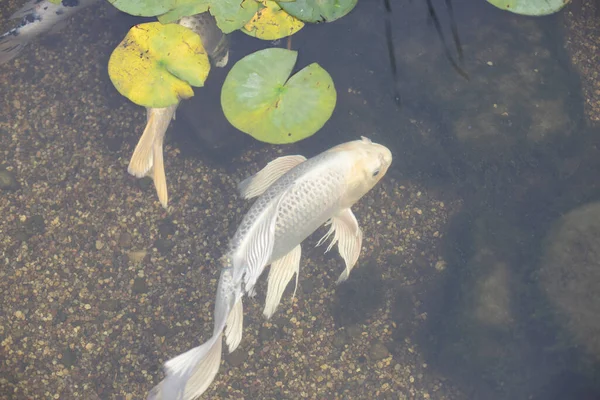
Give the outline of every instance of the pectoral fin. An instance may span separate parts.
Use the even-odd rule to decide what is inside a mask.
[[[306,160],[305,156],[297,155],[280,157],[270,162],[260,171],[256,174],[246,179],[239,183],[238,188],[241,196],[245,199],[249,199],[260,195],[279,178],[294,167]]]
[[[243,310],[242,299],[240,298],[235,304],[228,317],[226,326],[225,331],[226,342],[229,349],[229,353],[231,353],[237,348],[240,343],[242,338],[243,320]]]
[[[268,287],[263,314],[268,319],[273,315],[281,300],[282,294],[295,273],[296,277],[296,282],[294,290],[294,297],[297,288],[299,271],[299,266],[301,254],[301,246],[297,245],[291,252],[272,263],[269,274],[268,281]]]
[[[355,217],[350,209],[348,208],[343,210],[335,216],[330,219],[327,224],[330,225],[330,229],[319,241],[317,245],[321,245],[325,241],[333,234],[334,236],[326,251],[329,251],[337,243],[339,252],[345,262],[345,269],[338,279],[336,283],[339,283],[347,279],[359,256],[361,250],[362,240],[362,232]]]

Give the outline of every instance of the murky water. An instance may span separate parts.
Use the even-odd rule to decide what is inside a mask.
[[[216,100],[227,71],[241,57],[266,45],[287,46],[287,41],[267,43],[234,33],[230,63],[224,70],[214,69],[203,91],[183,105],[168,136],[166,155],[167,179],[174,197],[168,213],[159,208],[152,188],[126,175],[126,165],[144,124],[144,112],[117,94],[106,76],[107,57],[134,20],[107,14],[108,5],[86,11],[61,34],[38,41],[15,61],[0,67],[0,165],[16,176],[18,187],[0,192],[0,252],[6,265],[0,269],[0,394],[6,398],[141,398],[161,378],[160,363],[209,337],[219,258],[248,205],[235,196],[235,182],[281,153],[311,156],[333,145],[364,135],[391,148],[395,162],[381,185],[358,204],[355,211],[366,236],[359,266],[344,285],[334,286],[342,260],[312,247],[315,237],[305,247],[298,294],[293,303],[287,297],[272,320],[265,323],[260,312],[263,297],[248,304],[242,348],[227,357],[206,398],[561,399],[600,399],[600,324],[600,247],[598,119],[590,94],[598,90],[598,64],[582,71],[580,63],[598,58],[600,18],[593,15],[594,5],[577,3],[554,17],[526,18],[497,10],[484,2],[452,1],[463,57],[460,61],[451,30],[452,20],[443,0],[432,1],[443,35],[439,36],[425,1],[392,2],[392,13],[387,15],[383,1],[360,1],[354,12],[334,23],[307,27],[292,37],[291,46],[299,52],[297,69],[316,61],[331,73],[339,93],[333,117],[317,135],[294,145],[278,148],[257,143],[228,125]],[[389,17],[398,75],[392,74],[385,28]],[[580,21],[597,28],[584,45],[578,33]],[[1,8],[2,21],[19,5],[13,1]],[[467,78],[453,67],[448,55],[461,67]]]

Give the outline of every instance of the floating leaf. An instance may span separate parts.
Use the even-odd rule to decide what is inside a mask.
[[[132,15],[150,17],[163,14],[174,8],[178,0],[108,0],[112,5],[121,11]]]
[[[56,4],[58,5],[62,3],[62,0],[49,0],[50,3]]]
[[[249,35],[265,40],[276,40],[293,34],[299,30],[304,26],[303,22],[284,11],[281,8],[275,1],[267,0],[263,2],[263,7],[259,9],[252,19],[240,30]]]
[[[158,20],[162,23],[165,24],[174,22],[185,16],[190,16],[206,12],[209,8],[210,0],[177,0],[175,6],[169,11],[164,14],[158,16]]]
[[[224,33],[230,33],[243,27],[257,12],[260,3],[255,0],[170,0],[171,6],[161,13],[158,20],[163,23],[167,23],[174,22],[182,17],[198,14],[208,10],[214,16],[218,26]],[[128,0],[115,0],[118,1],[130,1]]]
[[[490,3],[498,8],[518,14],[533,16],[540,16],[552,14],[558,12],[572,0],[486,0]]]
[[[320,22],[331,22],[344,16],[352,10],[357,3],[357,0],[298,0],[291,2],[279,2],[280,6],[288,13],[303,21],[315,23]]]
[[[230,33],[243,27],[247,22],[251,20],[258,10],[258,2],[254,0],[210,0],[211,4],[209,10],[211,14],[215,17],[218,27],[225,33]]]
[[[135,103],[147,107],[161,108],[176,104],[179,100],[193,96],[193,91],[190,85],[202,87],[210,69],[209,59],[198,35],[189,29],[176,24],[170,24],[164,25],[159,22],[152,22],[134,26],[111,55],[108,65],[109,76],[114,85],[120,93]]]
[[[270,48],[250,54],[236,63],[229,73],[223,85],[221,95],[221,103],[225,116],[233,126],[261,141],[275,144],[292,143],[310,136],[317,132],[331,116],[336,102],[336,91],[330,75],[316,63],[311,64],[290,77],[297,58],[297,52],[279,48]]]

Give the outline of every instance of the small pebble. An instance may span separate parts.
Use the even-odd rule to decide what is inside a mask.
[[[385,345],[380,341],[376,341],[372,343],[372,344],[369,351],[369,356],[371,360],[376,361],[386,358],[389,356],[389,351]]]
[[[77,359],[77,353],[73,350],[69,348],[68,348],[63,351],[62,356],[61,363],[67,368],[69,368],[75,364]]]
[[[142,262],[148,251],[144,250],[133,250],[135,251],[131,251],[127,252],[127,255],[129,262],[136,264]]]
[[[128,232],[124,232],[120,234],[119,239],[119,245],[124,248],[128,248],[132,245],[133,239],[132,241],[132,236]]]
[[[231,366],[236,367],[242,364],[246,359],[248,355],[248,353],[247,352],[240,349],[236,349],[234,352],[229,354],[225,357],[227,361]]]
[[[0,189],[3,190],[15,190],[19,188],[19,185],[15,175],[12,171],[9,171],[5,169],[0,169]]]
[[[134,279],[134,282],[132,286],[132,290],[134,294],[142,294],[147,292],[148,290],[148,286],[145,278],[141,278],[139,277]]]

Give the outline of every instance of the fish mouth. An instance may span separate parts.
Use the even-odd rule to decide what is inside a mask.
[[[383,164],[387,166],[391,165],[393,158],[392,154],[389,148],[383,145],[376,143],[371,143],[372,146],[374,146],[377,152],[382,163]]]

